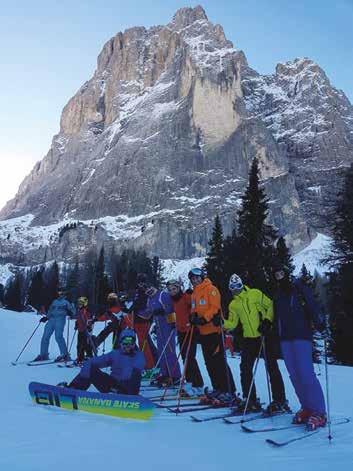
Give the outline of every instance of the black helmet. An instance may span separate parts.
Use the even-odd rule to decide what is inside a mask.
[[[204,269],[195,267],[196,268],[193,268],[189,271],[188,276],[189,279],[190,281],[193,276],[199,276],[203,279],[205,278],[206,274]]]

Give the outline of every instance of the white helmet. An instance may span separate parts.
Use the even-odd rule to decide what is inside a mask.
[[[236,274],[232,274],[229,281],[229,290],[233,292],[238,292],[239,294],[242,290],[244,286],[242,281],[240,277]]]

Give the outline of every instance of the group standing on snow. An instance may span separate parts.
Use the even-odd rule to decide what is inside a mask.
[[[168,280],[165,290],[157,289],[145,274],[138,274],[135,294],[131,302],[126,297],[111,293],[107,296],[107,308],[102,314],[93,316],[89,311],[89,300],[85,297],[79,297],[76,308],[68,301],[62,288],[41,321],[46,323],[41,342],[40,354],[33,361],[48,361],[49,342],[53,332],[60,351],[57,361],[69,361],[70,357],[64,335],[64,330],[67,317],[74,319],[77,332],[77,357],[76,364],[82,366],[79,374],[69,383],[60,383],[70,388],[85,389],[93,385],[101,392],[118,392],[122,394],[138,394],[142,379],[149,380],[155,387],[179,387],[180,394],[199,397],[202,403],[217,406],[229,405],[244,413],[261,411],[262,407],[256,391],[255,374],[259,359],[263,357],[272,399],[266,409],[266,413],[273,414],[290,412],[283,381],[277,360],[281,355],[302,408],[293,417],[293,423],[305,423],[309,429],[313,430],[326,424],[326,407],[322,389],[314,371],[312,355],[312,325],[321,332],[325,329],[324,317],[310,289],[298,280],[290,276],[289,271],[285,266],[279,265],[274,268],[273,275],[278,286],[273,300],[258,289],[247,286],[238,275],[234,274],[229,279],[229,289],[232,296],[227,315],[223,315],[219,290],[206,275],[204,269],[194,268],[188,274],[192,289],[184,291],[181,280]],[[225,335],[239,326],[243,329],[240,369],[242,397],[237,393],[232,371],[228,364],[225,349]],[[201,346],[204,361],[213,389],[204,388],[204,382],[196,356],[197,345]],[[112,335],[110,353],[98,356],[98,347]],[[97,336],[92,334],[94,322],[104,322],[104,326]],[[108,366],[112,368],[110,375],[101,370]],[[176,349],[177,342],[179,347],[179,356]],[[182,359],[182,369],[178,357]]]

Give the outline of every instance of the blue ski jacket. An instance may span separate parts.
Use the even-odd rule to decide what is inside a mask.
[[[55,299],[50,305],[47,313],[47,317],[50,318],[56,318],[69,316],[73,318],[76,314],[76,312],[75,308],[68,300],[63,297]]]
[[[312,340],[312,323],[319,331],[324,325],[324,316],[319,305],[315,299],[312,290],[297,279],[293,279],[291,291],[286,292],[280,289],[274,298],[274,314],[280,340],[292,340],[297,339]]]

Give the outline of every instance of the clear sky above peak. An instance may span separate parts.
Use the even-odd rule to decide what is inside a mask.
[[[2,2],[0,26],[0,101],[1,105],[0,124],[0,160],[1,164],[0,207],[16,193],[19,184],[37,161],[43,158],[49,148],[53,135],[58,132],[62,108],[84,82],[90,78],[94,71],[97,57],[104,43],[118,32],[133,26],[149,26],[168,23],[179,8],[201,4],[211,22],[222,24],[228,39],[232,40],[235,47],[243,50],[251,67],[262,73],[273,73],[277,63],[305,56],[311,58],[323,68],[334,86],[344,91],[353,102],[353,0],[249,0],[245,1],[229,0],[180,1],[174,0],[123,0],[60,0],[17,0],[13,2]]]

